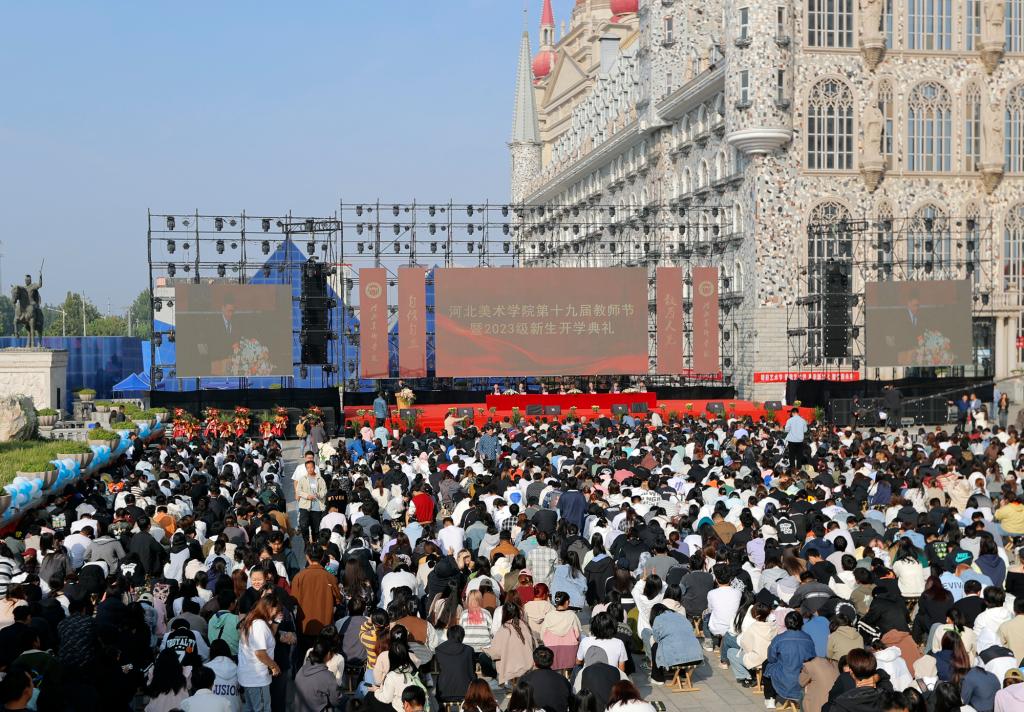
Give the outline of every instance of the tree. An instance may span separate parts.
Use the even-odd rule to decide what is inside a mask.
[[[10,298],[4,295],[0,297],[0,336],[10,336],[14,335],[14,307]]]
[[[96,319],[92,321],[88,324],[88,336],[127,336],[127,321],[125,317],[119,316],[110,316]]]
[[[60,309],[65,312],[67,336],[82,336],[83,322],[82,308],[84,302],[85,310],[85,322],[92,322],[102,316],[98,309],[90,302],[77,293],[68,292],[63,302],[56,305],[51,308],[44,307],[44,317],[46,321],[44,328],[44,336],[62,336],[62,319]]]
[[[138,295],[129,307],[130,320],[131,324],[131,335],[143,339],[149,339],[152,333],[151,298],[151,293],[149,289],[145,289]]]

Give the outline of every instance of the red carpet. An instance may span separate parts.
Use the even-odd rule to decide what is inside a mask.
[[[682,418],[689,414],[698,415],[705,413],[708,402],[724,402],[727,416],[752,416],[755,420],[768,413],[762,406],[749,401],[735,400],[716,401],[702,400],[685,401],[681,400],[658,400],[658,407],[663,419],[667,420],[674,414]],[[442,428],[444,420],[450,408],[474,408],[474,423],[481,426],[489,419],[500,420],[512,414],[511,410],[490,412],[484,404],[458,403],[415,406],[419,412],[417,427],[429,428],[436,432]],[[345,420],[372,421],[373,416],[372,406],[351,406],[344,408]],[[594,412],[590,409],[579,408],[576,413],[578,417],[593,418]],[[800,408],[801,414],[809,421],[814,418],[813,408]],[[526,421],[539,421],[542,417],[526,417]],[[392,406],[393,420],[397,420],[397,409]],[[597,412],[611,415],[610,407]],[[776,418],[780,418],[785,414],[779,411]],[[561,418],[569,414],[564,409]],[[525,418],[525,409],[520,412]],[[637,419],[644,417],[636,414]]]

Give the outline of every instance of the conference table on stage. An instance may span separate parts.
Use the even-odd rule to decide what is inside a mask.
[[[647,392],[641,393],[558,394],[546,394],[488,395],[486,400],[487,408],[495,408],[500,411],[506,411],[517,408],[525,412],[529,406],[559,406],[564,413],[574,406],[581,412],[587,410],[596,405],[603,410],[609,410],[615,405],[624,405],[632,411],[633,404],[642,403],[650,410],[655,410],[657,403],[657,393]]]

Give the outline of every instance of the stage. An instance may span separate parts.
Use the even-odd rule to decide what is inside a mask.
[[[493,398],[526,398],[531,403],[538,403],[538,399],[583,398],[584,406],[577,406],[576,417],[592,419],[603,415],[614,417],[611,410],[612,404],[631,404],[630,397],[642,397],[650,403],[650,412],[657,411],[666,422],[673,417],[699,416],[707,413],[708,403],[721,403],[725,417],[752,417],[756,420],[769,414],[762,403],[731,399],[660,400],[655,393],[640,394],[599,394],[595,396],[579,396],[539,395],[488,397],[488,402]],[[417,427],[437,432],[442,429],[445,418],[452,409],[473,409],[473,424],[481,426],[489,420],[500,421],[513,415],[512,407],[519,407],[518,413],[528,422],[566,418],[569,410],[563,409],[561,416],[527,416],[526,407],[508,403],[506,407],[493,410],[478,403],[412,404],[412,409],[418,411]],[[343,409],[345,421],[373,422],[373,408],[364,406],[350,406]],[[404,428],[405,424],[401,422],[397,406],[389,404],[392,428]],[[800,414],[810,422],[814,417],[814,408],[800,407]],[[776,413],[776,419],[784,423],[788,415],[789,407],[784,407]],[[651,414],[632,414],[638,420],[646,420]],[[604,403],[593,400],[601,397],[609,399]],[[596,412],[592,406],[598,406]]]
[[[616,405],[624,405],[633,412],[642,412],[642,410],[634,410],[634,405],[641,404],[652,411],[658,403],[656,393],[646,392],[645,393],[543,394],[488,395],[486,399],[486,408],[495,408],[500,411],[505,410],[511,411],[514,406],[525,412],[530,406],[543,408],[554,407],[560,408],[562,414],[568,413],[569,409],[575,407],[580,412],[591,409],[595,405],[609,410]]]

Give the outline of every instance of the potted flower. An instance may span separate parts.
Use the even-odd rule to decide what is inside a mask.
[[[574,405],[569,408],[569,417],[575,419],[577,418],[577,410],[578,412],[577,406]]]
[[[95,389],[89,388],[83,388],[76,391],[76,395],[78,395],[80,401],[84,403],[87,402],[91,402],[95,399],[96,393]]]
[[[116,432],[101,428],[94,428],[87,431],[87,441],[89,445],[104,446],[114,449],[120,441],[120,435]]]
[[[477,414],[482,417],[485,413],[485,409],[482,407],[480,407],[475,410],[477,410]]]
[[[399,409],[408,409],[415,401],[415,395],[411,388],[406,387],[395,393],[396,402]]]
[[[50,408],[44,408],[37,411],[37,419],[39,427],[52,427],[56,422],[59,416],[59,412],[57,410]]]
[[[59,452],[55,455],[55,459],[60,460],[64,460],[69,459],[79,464],[82,469],[87,468],[94,458],[94,454],[89,446],[84,442],[69,440],[58,440],[53,445],[59,446]]]
[[[367,409],[362,408],[358,408],[356,412],[357,417],[361,418],[365,417],[367,413]]]
[[[687,403],[686,402],[685,409],[689,415],[692,412],[694,408],[694,404],[691,402]]]
[[[111,401],[103,400],[94,401],[94,406],[97,412],[102,413],[109,413],[113,405]]]
[[[520,409],[518,406],[514,406],[511,410],[511,420],[513,424],[517,426],[521,423],[522,419],[522,414]]]
[[[168,409],[160,407],[155,408],[150,408],[148,412],[154,416],[157,423],[162,423],[166,421],[168,414]]]

